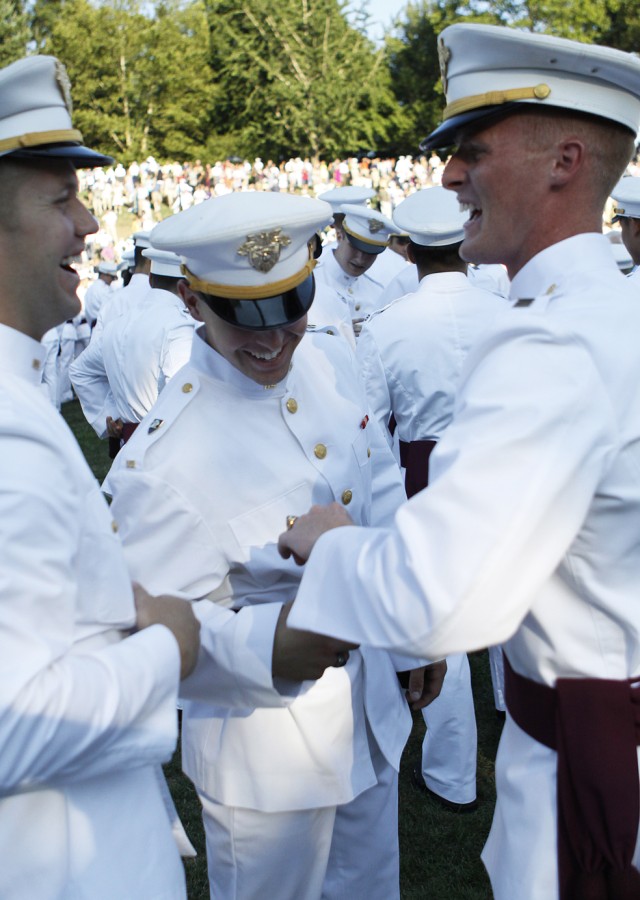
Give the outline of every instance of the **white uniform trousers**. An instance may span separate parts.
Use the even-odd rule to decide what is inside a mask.
[[[370,900],[399,900],[398,781],[398,774],[387,762],[369,733],[372,761],[378,782],[349,803],[340,806],[280,813],[267,813],[249,809],[226,807],[200,793],[203,810],[211,900],[353,900],[361,897]]]
[[[398,774],[385,759],[369,732],[371,756],[378,783],[365,791],[349,803],[339,806],[336,815],[328,867],[322,893],[322,900],[399,900]]]
[[[447,657],[447,671],[440,696],[422,711],[427,728],[422,748],[422,774],[428,788],[453,803],[468,803],[476,800],[477,733],[469,664],[466,654],[455,654]]]
[[[327,866],[336,811],[336,806],[273,813],[221,805],[200,792],[206,838],[207,862],[211,900],[319,900]]]

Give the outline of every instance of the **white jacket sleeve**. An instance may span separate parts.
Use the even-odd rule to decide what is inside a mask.
[[[436,657],[481,648],[507,640],[522,622],[542,585],[550,578],[579,530],[608,459],[615,429],[610,403],[590,358],[580,344],[529,323],[525,329],[514,325],[481,342],[470,355],[453,422],[434,452],[431,485],[402,506],[391,529],[344,528],[323,535],[312,552],[289,621],[293,626],[415,655]],[[344,585],[351,586],[346,603]]]
[[[80,355],[74,360],[69,369],[70,378],[81,405],[85,417],[100,438],[104,438],[106,434],[106,421],[107,415],[117,419],[118,414],[110,387],[102,355],[101,331],[94,330],[90,343]]]
[[[109,512],[87,470],[85,480],[79,479],[52,440],[15,423],[15,417],[0,418],[0,747],[0,792],[4,795],[38,786],[56,784],[166,760],[174,749],[177,732],[175,709],[180,663],[177,644],[167,628],[157,626],[123,640],[121,631],[135,620],[130,582],[117,540],[111,529]],[[95,489],[91,497],[79,489],[86,482]]]
[[[281,604],[273,603],[239,609],[237,613],[205,597],[216,592],[216,600],[223,600],[227,563],[215,537],[192,505],[166,482],[147,473],[115,466],[108,479],[113,498],[111,510],[117,522],[132,576],[153,594],[171,593],[196,602],[195,611],[201,623],[201,650],[196,671],[182,684],[182,695],[187,699],[195,699],[229,707],[266,706],[281,706],[287,702],[274,685],[271,673],[273,638]]]

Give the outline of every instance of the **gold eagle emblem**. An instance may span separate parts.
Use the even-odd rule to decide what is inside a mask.
[[[451,58],[452,52],[445,44],[442,38],[438,38],[438,56],[442,79],[443,89],[446,95],[448,85],[448,64]]]
[[[239,248],[237,252],[239,256],[247,256],[251,267],[263,273],[269,272],[279,260],[282,248],[288,246],[291,242],[291,238],[282,233],[282,229],[278,228],[273,230],[255,233],[247,236],[245,241]]]
[[[60,61],[56,59],[55,64],[55,78],[63,98],[70,116],[72,113],[72,109],[71,84],[65,67]]]

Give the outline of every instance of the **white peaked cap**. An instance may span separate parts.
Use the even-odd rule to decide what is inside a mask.
[[[468,220],[469,212],[462,212],[455,193],[440,186],[432,186],[415,192],[402,201],[393,212],[393,220],[400,229],[408,234],[412,242],[424,246],[445,246],[461,242],[464,237],[464,223]]]
[[[421,144],[421,149],[449,146],[455,142],[455,133],[461,126],[491,116],[498,116],[523,105],[541,109],[558,108],[589,114],[620,123],[637,135],[640,125],[640,59],[630,53],[543,34],[531,33],[508,27],[478,24],[458,23],[444,29],[438,40],[438,52],[447,105],[443,115],[444,123]]]

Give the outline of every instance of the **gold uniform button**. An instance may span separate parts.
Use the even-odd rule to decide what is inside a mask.
[[[185,393],[190,393],[193,389],[193,385],[190,383],[184,383],[182,387],[182,392]]]
[[[347,489],[348,490],[343,491],[341,498],[344,505],[348,505],[352,500],[353,494],[351,490]]]
[[[367,457],[370,458],[371,456],[371,449],[369,448],[367,448]]]
[[[293,398],[291,397],[286,400],[286,408],[289,412],[293,414],[297,412],[298,408],[298,402]]]
[[[355,305],[355,310],[358,311],[360,310],[361,306],[362,305],[358,303],[356,304]]]
[[[116,522],[114,521],[112,521],[111,526],[113,534],[118,532],[118,526]]]
[[[314,448],[314,452],[315,456],[319,459],[324,459],[327,454],[327,449],[325,445],[319,442]]]
[[[126,463],[126,468],[132,469],[136,469],[136,464],[135,460],[127,460]]]
[[[336,333],[331,329],[327,329],[326,333],[333,336]]]

